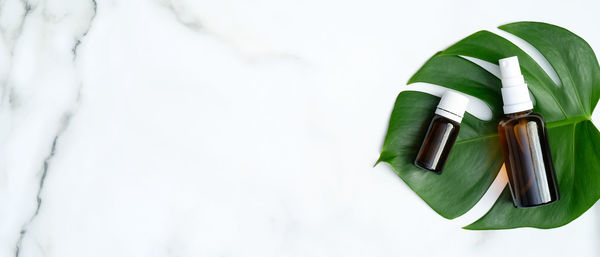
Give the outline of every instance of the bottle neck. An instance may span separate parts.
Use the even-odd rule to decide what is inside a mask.
[[[530,98],[528,88],[526,84],[523,84],[519,86],[505,87],[501,88],[501,92],[503,101],[503,110],[505,114],[515,113],[533,109],[533,104]]]
[[[510,118],[514,118],[522,116],[525,116],[532,113],[534,111],[531,109],[529,110],[527,110],[513,113],[505,114],[505,116]]]

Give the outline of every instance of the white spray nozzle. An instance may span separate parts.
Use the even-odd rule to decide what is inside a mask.
[[[519,62],[517,55],[512,57],[505,58],[499,60],[500,72],[501,74],[502,86],[507,88],[508,87],[520,86],[524,84],[524,79],[521,73]]]
[[[502,87],[501,91],[504,104],[503,108],[506,115],[507,114],[514,113],[533,109],[533,105],[529,96],[529,92],[527,86],[521,73],[517,55],[499,60],[500,71],[501,75]]]

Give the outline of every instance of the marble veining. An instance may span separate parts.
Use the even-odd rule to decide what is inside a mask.
[[[62,115],[58,119],[59,127],[52,137],[51,143],[47,155],[43,158],[40,169],[36,176],[40,178],[37,184],[37,191],[35,197],[35,207],[33,211],[22,225],[19,231],[15,247],[15,252],[14,256],[20,256],[23,240],[27,235],[29,225],[33,222],[38,215],[43,202],[42,193],[52,160],[57,150],[57,145],[64,131],[68,128],[72,115],[76,110],[80,100],[79,92],[84,82],[79,82],[79,88],[76,89],[78,93],[74,99],[72,108],[63,111]],[[21,15],[12,16],[17,21],[2,27],[2,33],[5,44],[9,50],[9,67],[11,67],[15,57],[15,49],[27,24],[29,18],[33,16],[41,17],[46,23],[59,23],[63,19],[54,15],[44,8],[41,3],[31,3],[25,0],[22,0],[20,8],[16,7],[11,8],[20,9]],[[79,46],[91,27],[96,13],[97,4],[95,0],[92,0],[92,5],[91,16],[87,22],[83,23],[85,30],[80,35],[75,37],[73,45],[71,49],[73,66],[77,60],[77,51]],[[8,76],[3,85],[3,99],[8,98],[8,110],[14,110],[19,108],[19,96],[10,83],[10,75],[11,69],[9,68]],[[3,3],[3,18],[10,14],[6,12],[20,12],[17,10],[13,10],[7,5],[18,4],[13,2],[8,1]],[[64,13],[65,17],[70,13]]]

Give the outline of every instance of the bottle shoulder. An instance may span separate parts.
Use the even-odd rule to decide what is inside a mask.
[[[543,126],[545,125],[545,121],[542,115],[538,113],[534,112],[530,112],[525,114],[519,115],[508,115],[501,119],[499,123],[500,126],[509,126],[512,124],[517,123],[524,120],[527,121],[533,121]]]
[[[456,128],[458,129],[460,127],[460,123],[459,123],[455,121],[440,115],[437,114],[436,113],[432,119],[432,124],[433,122],[438,123],[451,124]]]

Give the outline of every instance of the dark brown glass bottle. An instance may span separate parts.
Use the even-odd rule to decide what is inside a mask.
[[[554,202],[559,198],[558,187],[550,149],[547,137],[547,132],[543,117],[529,110],[525,111],[509,114],[498,124],[498,130],[501,144],[504,156],[504,160],[514,205],[520,208],[537,206]]]
[[[446,91],[443,95],[435,111],[435,114],[431,121],[416,158],[414,164],[418,167],[440,174],[442,171],[457,137],[460,129],[460,122],[461,122],[468,103],[468,98],[458,93],[450,91]]]
[[[439,115],[435,115],[430,124],[414,164],[421,168],[429,170],[438,174],[442,172],[443,168],[460,129],[459,123]]]

